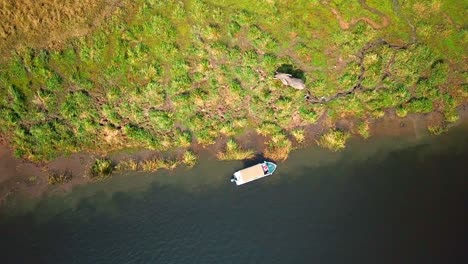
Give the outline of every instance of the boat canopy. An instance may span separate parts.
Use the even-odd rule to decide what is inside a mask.
[[[232,181],[239,185],[270,175],[274,172],[276,168],[276,164],[275,164],[271,162],[264,162],[238,171],[234,173]]]

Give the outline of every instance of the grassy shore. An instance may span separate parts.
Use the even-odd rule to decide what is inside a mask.
[[[462,1],[354,1],[208,1],[165,1],[139,0],[131,3],[124,1],[102,16],[105,22],[89,29],[83,36],[78,34],[39,47],[33,38],[2,47],[2,53],[9,53],[0,64],[0,133],[14,149],[16,156],[37,162],[48,161],[62,154],[86,151],[102,154],[125,148],[144,148],[158,151],[187,150],[192,146],[209,146],[221,137],[230,138],[222,153],[217,154],[220,159],[250,158],[254,153],[235,142],[246,131],[255,129],[258,134],[268,138],[263,152],[272,159],[281,160],[287,157],[294,143],[302,143],[306,137],[304,128],[325,117],[331,130],[323,135],[318,144],[337,150],[344,148],[348,133],[334,129],[335,122],[341,119],[354,119],[363,138],[370,136],[367,120],[381,118],[388,109],[394,109],[401,118],[411,113],[441,112],[445,120],[429,128],[435,134],[443,133],[447,124],[458,120],[456,107],[468,99],[466,52],[463,47],[468,46]],[[140,167],[145,170],[169,168],[182,163],[192,167],[196,160],[195,153],[187,151],[179,161],[156,160],[137,165],[130,163],[120,165],[127,168]],[[295,90],[272,78],[276,71],[288,72],[305,81],[306,90]],[[324,103],[315,103],[303,97],[328,98],[341,93],[346,94]],[[19,33],[5,34],[1,37],[12,43]],[[383,38],[386,45],[368,45]],[[99,15],[103,6],[92,6]],[[2,20],[2,27],[12,22]]]

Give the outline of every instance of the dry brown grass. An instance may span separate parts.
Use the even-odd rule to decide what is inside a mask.
[[[61,0],[0,0],[0,55],[7,55],[13,50],[23,46],[44,48],[60,46],[63,42],[70,38],[84,35],[89,33],[92,29],[100,24],[104,18],[114,13],[117,7],[122,5],[125,0],[69,0],[65,1]]]

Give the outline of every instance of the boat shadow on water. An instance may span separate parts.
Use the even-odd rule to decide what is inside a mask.
[[[243,168],[246,168],[257,164],[262,163],[265,161],[268,162],[272,162],[276,164],[278,163],[274,160],[270,159],[266,157],[263,154],[259,153],[261,154],[257,154],[252,158],[241,161],[243,162]]]

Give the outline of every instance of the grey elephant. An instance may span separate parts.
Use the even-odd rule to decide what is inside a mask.
[[[303,80],[298,78],[294,78],[291,74],[283,73],[278,73],[278,71],[275,75],[274,79],[279,79],[285,85],[287,85],[299,90],[301,90],[305,89],[305,85]]]

